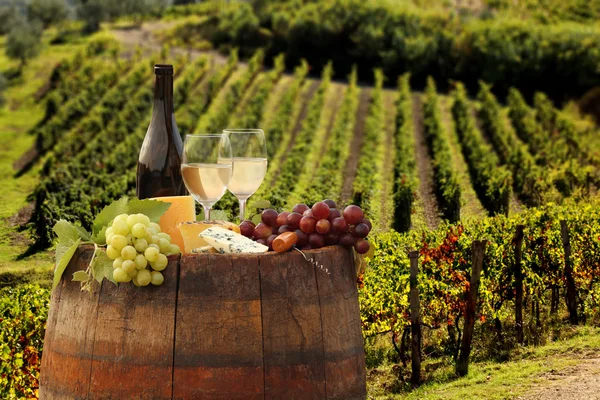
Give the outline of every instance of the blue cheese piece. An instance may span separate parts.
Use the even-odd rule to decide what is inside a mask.
[[[235,232],[218,227],[212,227],[205,230],[198,235],[201,238],[214,248],[220,253],[225,254],[252,253],[264,253],[268,251],[268,247],[253,241]]]

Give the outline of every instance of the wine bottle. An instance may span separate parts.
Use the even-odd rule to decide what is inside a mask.
[[[136,194],[139,199],[158,197],[187,195],[181,174],[181,158],[183,150],[183,143],[175,121],[173,101],[173,66],[158,64],[154,66],[155,78],[154,101],[151,121],[147,131],[139,154],[136,181]]]

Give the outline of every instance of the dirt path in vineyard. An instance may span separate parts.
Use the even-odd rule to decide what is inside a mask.
[[[415,152],[417,163],[419,182],[419,196],[424,208],[424,214],[427,225],[430,229],[435,229],[439,224],[440,220],[437,202],[434,189],[434,182],[432,162],[428,149],[424,134],[424,126],[421,94],[414,93],[412,96],[412,106],[413,126],[415,137]]]
[[[551,371],[541,376],[545,382],[525,396],[518,397],[518,399],[529,400],[581,400],[600,399],[600,357],[591,358],[571,367],[557,371]]]
[[[355,178],[363,142],[364,138],[364,130],[370,102],[371,92],[371,88],[367,87],[362,87],[360,90],[356,121],[354,128],[353,137],[350,146],[350,155],[347,161],[344,171],[344,180],[342,188],[341,199],[341,204],[348,204],[352,198],[353,194],[353,183]]]

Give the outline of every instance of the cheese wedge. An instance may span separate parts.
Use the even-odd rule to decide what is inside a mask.
[[[191,253],[195,249],[207,246],[208,244],[206,241],[199,237],[199,234],[205,230],[212,227],[218,227],[238,233],[240,233],[240,228],[235,224],[225,221],[196,221],[192,222],[182,222],[178,227],[183,239],[184,244],[183,248],[185,253]]]
[[[220,253],[225,254],[250,253],[264,253],[268,251],[268,247],[253,241],[250,239],[245,237],[238,233],[218,227],[211,227],[202,232],[199,236]]]
[[[196,254],[204,254],[217,253],[217,250],[213,247],[209,245],[202,247],[193,249],[192,248],[191,253]]]
[[[183,222],[192,221],[196,221],[195,207],[195,203],[192,196],[174,196],[172,197],[158,197],[150,199],[171,203],[171,205],[167,211],[161,217],[158,223],[162,231],[170,235],[172,244],[177,244],[182,250],[184,247],[184,240],[178,228],[178,225]]]

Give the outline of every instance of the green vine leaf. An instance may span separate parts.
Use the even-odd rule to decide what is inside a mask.
[[[77,248],[81,242],[82,237],[89,237],[89,234],[82,229],[77,227],[65,220],[59,220],[55,225],[53,229],[59,240],[57,245],[55,259],[55,267],[53,281],[53,289],[57,286],[66,268],[73,256]]]
[[[100,231],[105,227],[118,215],[123,214],[127,212],[127,208],[128,198],[124,197],[107,206],[97,215],[93,223],[93,235],[97,236]]]
[[[113,276],[113,270],[112,266],[113,262],[107,255],[106,252],[100,249],[97,249],[96,256],[93,261],[91,271],[92,275],[97,282],[101,283],[103,279],[107,279],[112,282],[116,285],[116,281],[114,281]]]
[[[84,241],[90,241],[92,240],[91,236],[92,235],[83,228],[79,226],[75,226],[79,233],[79,237]]]
[[[74,241],[70,241],[64,240],[59,242],[57,246],[56,253],[56,264],[54,273],[53,284],[52,288],[54,289],[58,284],[66,268],[73,256],[78,247],[81,242],[81,238],[78,238]]]
[[[60,219],[55,225],[53,229],[54,233],[58,236],[59,242],[63,242],[65,243],[70,242],[74,242],[78,238],[80,238],[80,232],[76,226],[65,220]]]
[[[82,282],[86,282],[90,280],[90,276],[84,271],[76,271],[73,275],[72,281]]]
[[[127,214],[135,214],[139,213],[144,214],[150,219],[151,222],[159,223],[158,222],[160,218],[170,207],[171,203],[162,201],[143,199],[145,200],[140,200],[136,198],[131,199],[127,205]]]

